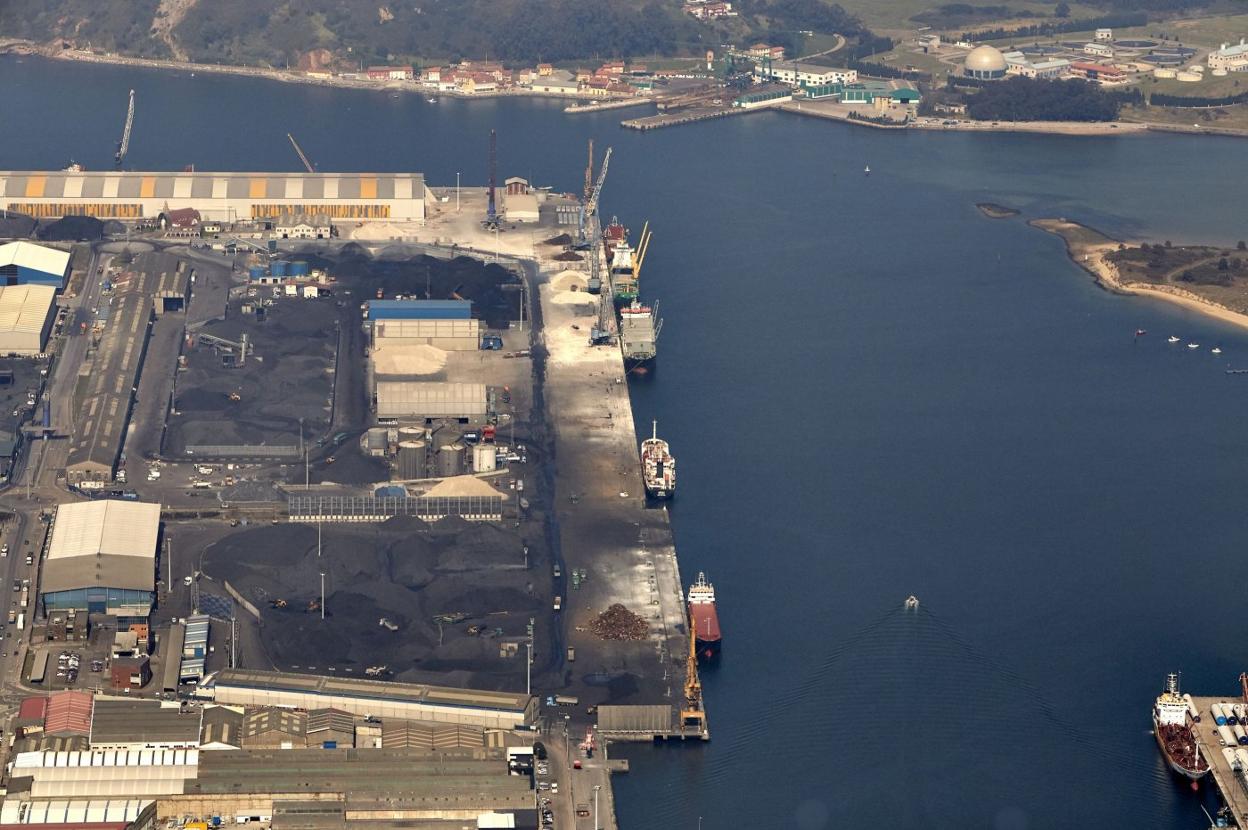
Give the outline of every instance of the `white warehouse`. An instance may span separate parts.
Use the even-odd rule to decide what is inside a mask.
[[[33,355],[43,353],[54,318],[56,289],[52,285],[29,284],[0,286],[0,354]]]

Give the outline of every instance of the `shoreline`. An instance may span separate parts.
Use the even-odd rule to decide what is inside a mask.
[[[54,50],[49,46],[19,39],[0,39],[0,53],[82,63],[95,63],[192,73],[199,72],[269,79],[280,82],[316,86],[442,96],[466,100],[517,97],[570,101],[565,113],[590,113],[657,102],[658,98],[602,98],[588,95],[541,92],[517,88],[498,92],[474,94],[432,89],[408,82],[378,82],[337,77],[313,78],[300,71],[239,65],[198,63],[71,50]],[[1025,133],[1087,137],[1168,133],[1248,139],[1248,129],[1210,126],[1199,127],[1148,121],[1078,122],[1047,121],[1003,122],[995,123],[958,120],[956,124],[943,124],[944,119],[933,118],[928,122],[912,120],[904,123],[884,124],[848,118],[820,107],[813,101],[791,101],[771,109],[864,127],[888,130],[916,130],[1004,133]],[[583,106],[575,104],[582,101],[593,102]]]
[[[1180,288],[1125,281],[1121,279],[1116,265],[1106,259],[1105,254],[1116,250],[1120,244],[1139,244],[1115,239],[1081,223],[1058,218],[1043,218],[1028,221],[1028,225],[1063,239],[1070,260],[1093,276],[1097,285],[1106,291],[1123,296],[1140,296],[1158,299],[1198,312],[1217,320],[1248,330],[1248,315]]]
[[[0,40],[0,53],[21,56],[33,56],[56,61],[103,64],[179,72],[231,75],[265,79],[292,84],[445,97],[469,100],[516,97],[561,100],[573,102],[585,101],[634,104],[633,98],[604,98],[586,95],[542,92],[518,88],[502,91],[469,94],[455,90],[447,91],[425,87],[416,82],[394,81],[380,82],[334,76],[326,78],[312,77],[301,71],[225,64],[210,64],[161,59],[143,58],[112,54],[100,54],[78,50],[52,50],[42,45],[20,40]],[[653,98],[637,99],[636,104],[651,103]]]

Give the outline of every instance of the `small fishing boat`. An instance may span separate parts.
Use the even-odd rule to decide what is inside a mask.
[[[1180,338],[1177,336],[1170,336],[1167,341],[1172,344],[1180,342]]]
[[[1200,344],[1194,342],[1190,342],[1186,345],[1188,349],[1198,349],[1200,346]]]
[[[869,164],[865,166],[864,170],[864,174],[868,176],[870,175],[871,171]]]
[[[1217,354],[1221,354],[1222,352],[1221,348],[1217,346],[1216,346],[1211,349],[1211,353],[1216,355]]]
[[[1141,337],[1147,335],[1147,330],[1141,328],[1136,330],[1135,335],[1137,337]]]

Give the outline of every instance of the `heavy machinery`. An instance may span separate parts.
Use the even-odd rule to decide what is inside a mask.
[[[487,212],[484,224],[487,229],[495,229],[500,225],[496,205],[496,131],[491,129],[489,141],[489,178]]]
[[[316,172],[315,167],[291,133],[287,133],[287,137],[306,170],[310,174]]]
[[[277,598],[270,602],[271,607],[275,609],[281,609],[286,608],[288,604],[287,600],[281,598]]]
[[[706,715],[703,708],[702,691],[698,670],[695,630],[691,617],[689,623],[689,648],[686,667],[686,678],[684,692],[684,705],[680,713],[680,727],[682,734],[694,733],[705,737],[707,733]]]
[[[586,191],[579,215],[577,250],[583,250],[589,247],[589,242],[587,238],[587,228],[591,217],[595,214],[608,169],[612,148],[608,147],[597,179],[592,188],[588,186],[589,178],[592,173],[592,155],[590,164],[586,170]]]
[[[313,599],[308,602],[305,610],[309,613],[316,612],[321,609],[321,603],[319,599]]]
[[[229,400],[233,402],[237,402],[241,401],[241,396],[240,392],[236,391],[230,391],[228,395]]]

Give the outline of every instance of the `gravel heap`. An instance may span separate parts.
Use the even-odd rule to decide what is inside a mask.
[[[613,640],[640,640],[645,638],[649,631],[649,626],[643,618],[617,603],[612,605],[592,620],[589,626],[590,630],[602,639]]]

